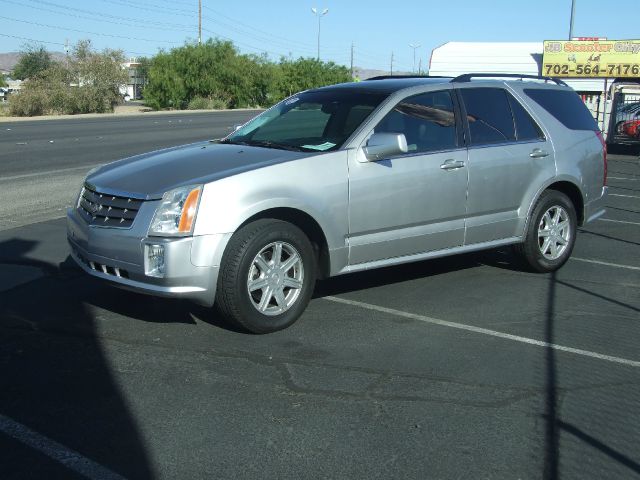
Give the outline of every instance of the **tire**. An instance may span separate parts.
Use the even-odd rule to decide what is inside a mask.
[[[541,196],[535,206],[529,219],[526,235],[523,243],[514,246],[514,250],[522,259],[526,268],[536,272],[545,273],[557,270],[570,258],[575,242],[577,230],[577,218],[574,205],[566,195],[561,192],[553,190],[546,190]]]
[[[274,332],[290,326],[302,315],[310,300],[315,286],[316,274],[316,261],[313,248],[307,236],[296,226],[283,221],[272,219],[260,219],[243,227],[233,235],[224,253],[217,284],[216,305],[219,312],[228,320],[251,332],[259,334]]]

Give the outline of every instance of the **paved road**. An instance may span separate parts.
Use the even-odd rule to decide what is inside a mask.
[[[235,125],[243,123],[257,111],[191,113],[167,115],[117,116],[102,118],[79,118],[17,122],[0,122],[0,200],[0,230],[19,226],[63,215],[65,208],[73,202],[86,172],[95,166],[128,156],[166,147],[220,137],[230,132]]]
[[[0,270],[16,273],[14,284],[0,294],[0,478],[74,478],[79,471],[88,478],[343,478],[347,479],[428,478],[615,479],[640,478],[640,353],[640,166],[636,157],[613,155],[610,162],[611,192],[607,217],[580,230],[573,259],[555,275],[521,273],[506,249],[345,276],[319,283],[309,309],[292,328],[271,335],[255,336],[236,331],[207,310],[182,302],[157,299],[115,289],[88,278],[68,261],[63,221],[56,218],[0,231]]]

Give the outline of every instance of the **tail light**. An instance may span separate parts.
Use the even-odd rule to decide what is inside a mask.
[[[602,145],[603,151],[603,186],[607,186],[607,175],[608,171],[607,156],[607,152],[606,145],[603,134],[600,130],[596,130],[595,132]]]

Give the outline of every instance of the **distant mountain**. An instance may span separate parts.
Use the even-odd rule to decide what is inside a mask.
[[[355,72],[361,80],[365,80],[372,77],[388,75],[391,73],[387,70],[388,71],[369,69],[362,69],[357,67],[353,67]],[[394,71],[393,74],[396,75],[410,75],[412,72],[404,72]]]
[[[6,53],[0,53],[0,73],[9,73],[14,67],[17,63],[20,57],[21,53],[19,52],[10,52]],[[65,53],[61,52],[50,52],[54,60],[60,61],[65,59],[66,57]]]

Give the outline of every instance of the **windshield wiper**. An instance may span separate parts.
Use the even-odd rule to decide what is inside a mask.
[[[260,147],[277,149],[293,151],[306,151],[307,149],[297,146],[289,144],[284,143],[280,143],[266,140],[250,140],[246,141],[235,141],[223,142],[228,143]]]

